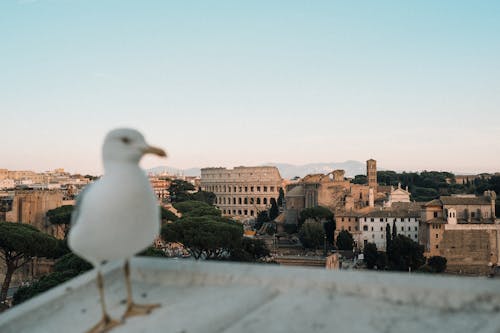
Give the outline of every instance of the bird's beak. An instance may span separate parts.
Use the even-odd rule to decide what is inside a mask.
[[[165,157],[167,156],[166,152],[162,149],[157,147],[151,146],[147,146],[147,147],[143,149],[143,153],[146,154],[154,154],[161,157]]]

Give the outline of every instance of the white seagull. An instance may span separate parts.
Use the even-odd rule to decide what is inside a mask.
[[[69,246],[75,253],[91,262],[97,269],[97,283],[100,295],[103,317],[89,332],[104,332],[122,323],[111,318],[106,311],[104,299],[103,280],[99,267],[105,262],[120,259],[126,259],[124,268],[127,287],[127,309],[123,318],[135,315],[148,314],[160,304],[146,305],[138,305],[133,302],[130,280],[129,258],[152,244],[160,229],[160,213],[156,198],[146,175],[138,164],[144,154],[150,153],[165,157],[165,151],[147,144],[143,136],[138,131],[131,129],[117,129],[108,133],[104,141],[102,154],[105,173],[101,179],[89,186],[79,195],[72,217],[72,225],[68,240]]]

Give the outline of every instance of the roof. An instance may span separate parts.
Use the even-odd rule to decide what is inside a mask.
[[[432,219],[425,221],[427,224],[447,224],[447,221],[442,218],[434,218]]]
[[[302,197],[305,195],[304,192],[304,187],[300,185],[294,187],[285,194],[285,197]]]
[[[456,205],[491,205],[491,198],[484,196],[442,196],[438,199],[435,199],[425,204],[426,207],[433,206]]]
[[[124,324],[113,329],[112,333],[147,332],[231,333],[268,332],[330,332],[334,331],[357,332],[467,332],[494,332],[500,327],[500,316],[496,315],[500,301],[500,280],[367,271],[333,271],[317,268],[284,267],[275,265],[243,264],[150,258],[135,258],[131,260],[132,286],[137,301],[141,303],[161,303],[162,307],[155,310],[150,315],[128,318]],[[101,317],[94,271],[91,271],[2,314],[0,318],[0,331],[4,333],[43,332],[85,332]],[[121,301],[125,294],[121,263],[104,266],[106,301],[111,315],[118,319],[126,308]]]
[[[491,199],[487,197],[483,196],[475,197],[470,197],[450,196],[442,196],[441,198],[440,196],[440,201],[445,205],[490,205],[491,203]]]
[[[441,201],[439,199],[435,199],[425,204],[426,207],[433,206],[439,206],[441,207],[443,205]]]
[[[409,209],[405,209],[385,208],[387,209],[378,210],[374,210],[368,213],[364,214],[364,217],[372,217],[383,218],[387,217],[406,218],[419,218],[420,216],[420,211],[418,210]]]

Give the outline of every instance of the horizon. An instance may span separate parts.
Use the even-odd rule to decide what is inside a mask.
[[[149,143],[166,149],[170,157],[165,161],[147,156],[140,165],[147,168],[166,163],[185,170],[194,165],[260,165],[264,161],[278,161],[298,165],[327,160],[348,160],[363,161],[373,156],[388,170],[449,170],[461,173],[499,172],[500,165],[500,34],[500,2],[432,1],[409,3],[390,1],[347,3],[336,1],[320,1],[309,4],[293,1],[237,3],[227,0],[208,4],[198,0],[190,3],[62,0],[12,0],[0,2],[0,37],[3,41],[0,65],[0,102],[3,142],[0,151],[2,168],[14,170],[48,170],[60,166],[71,172],[102,174],[101,153],[102,140],[110,129],[126,126],[140,129]]]
[[[228,169],[232,169],[236,167],[249,167],[272,166],[285,165],[292,167],[303,167],[311,165],[323,165],[340,164],[353,163],[365,165],[365,161],[349,160],[338,162],[313,162],[302,164],[293,164],[285,162],[272,162],[250,165],[241,165],[219,166],[221,165],[213,166],[192,166],[185,168],[180,168],[166,164],[159,164],[148,166],[141,165],[142,169],[147,172],[151,170],[164,168],[173,169],[183,172],[194,169],[213,168],[218,168],[220,167]],[[454,174],[455,176],[468,175],[493,174],[500,173],[500,170],[480,171],[482,170],[471,172],[467,171],[440,169],[431,169],[431,168],[416,170],[408,170],[389,168],[385,167],[384,165],[380,166],[379,161],[375,159],[377,162],[377,171],[393,171],[399,173],[443,172],[448,172]],[[0,166],[0,169],[7,169],[10,171],[32,171],[38,173],[50,172],[60,168],[64,169],[64,171],[73,174],[100,176],[104,173],[83,172],[81,171],[67,169],[63,166],[60,166],[42,170],[42,169],[27,168],[11,169]],[[360,174],[367,174],[364,172]],[[352,175],[353,178],[356,175]]]

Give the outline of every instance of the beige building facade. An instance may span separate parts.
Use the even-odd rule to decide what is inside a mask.
[[[256,217],[259,212],[266,210],[270,207],[272,198],[277,199],[279,195],[279,190],[282,186],[283,181],[277,168],[269,166],[251,167],[244,167],[242,166],[231,169],[223,168],[205,168],[201,169],[201,186],[203,190],[213,192],[216,196],[216,200],[214,204],[220,209],[223,215],[239,218],[247,218]]]

